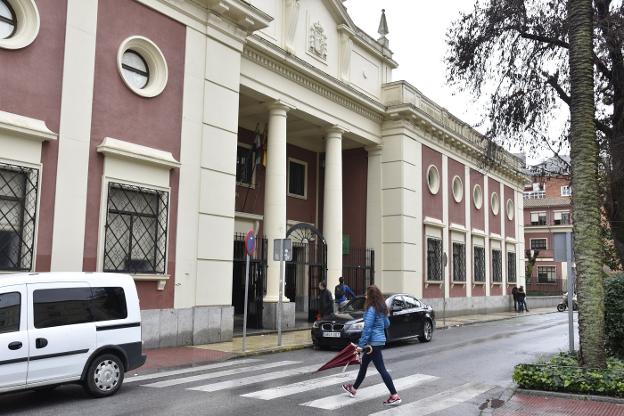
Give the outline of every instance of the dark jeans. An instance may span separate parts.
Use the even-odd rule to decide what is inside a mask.
[[[528,312],[529,311],[525,300],[519,300],[518,303],[518,311],[520,312],[524,311]]]
[[[386,386],[391,394],[398,394],[391,378],[385,367],[382,355],[383,346],[374,346],[371,354],[364,353],[362,357],[362,361],[359,372],[353,387],[356,389],[361,385],[366,375],[367,369],[372,360],[375,366],[375,367],[381,376]]]

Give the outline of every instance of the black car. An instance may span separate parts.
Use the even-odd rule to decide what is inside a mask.
[[[384,294],[389,312],[390,326],[386,330],[386,338],[388,343],[417,337],[422,343],[431,341],[433,331],[435,327],[435,313],[431,307],[420,301],[415,297],[407,294]],[[343,347],[350,342],[357,343],[363,330],[363,321],[365,297],[358,297],[353,299],[332,316],[323,318],[314,322],[311,332],[313,344],[317,347]]]

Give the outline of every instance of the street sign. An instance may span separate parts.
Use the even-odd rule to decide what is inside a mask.
[[[288,239],[274,239],[274,243],[273,258],[274,261],[292,261],[292,240]]]
[[[255,236],[253,230],[249,230],[245,238],[245,245],[246,253],[248,256],[252,256],[255,250],[255,243],[256,241]]]

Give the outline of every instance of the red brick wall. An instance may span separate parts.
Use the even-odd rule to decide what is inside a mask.
[[[181,131],[186,27],[179,23],[151,9],[131,0],[118,0],[114,2],[104,1],[99,2],[93,107],[86,224],[84,270],[89,271],[96,269],[101,189],[104,157],[96,152],[96,148],[106,136],[170,152],[178,161],[180,157],[180,135]],[[140,97],[127,88],[118,72],[116,60],[118,49],[124,39],[134,35],[142,35],[155,42],[164,54],[168,67],[168,82],[166,88],[159,96],[152,98]],[[170,180],[171,192],[170,197],[168,233],[168,259],[167,270],[171,278],[164,291],[157,291],[154,282],[137,282],[142,307],[146,309],[172,307],[175,279],[176,237],[179,170],[172,170]]]
[[[363,148],[348,150],[343,151],[343,234],[350,236],[350,247],[358,249],[366,247],[367,180],[368,158],[368,154]]]
[[[462,180],[462,187],[465,187],[465,168],[463,164],[450,158],[448,160],[448,183],[447,187],[449,195],[448,197],[449,221],[456,224],[465,225],[465,205],[467,198],[469,201],[470,195],[464,194],[462,199],[459,203],[455,201],[453,194],[453,180],[456,175]]]
[[[480,185],[483,196],[484,201],[486,197],[484,190],[484,176],[479,172],[471,168],[470,173],[470,195],[467,196],[471,209],[471,227],[474,229],[478,229],[484,231],[485,229],[484,210],[485,212],[484,203],[479,210],[474,205],[473,194],[475,185]]]
[[[427,171],[430,165],[435,165],[439,173],[441,182],[443,173],[442,170],[442,154],[424,145],[422,147],[422,183],[423,215],[441,220],[442,220],[443,201],[442,192],[442,182],[436,195],[432,194],[429,190],[427,182]]]
[[[489,225],[489,229],[490,233],[501,234],[501,213],[505,211],[500,201],[500,183],[492,178],[488,178],[488,205]],[[499,201],[499,210],[498,214],[494,214],[492,210],[492,196],[495,192]]]
[[[505,220],[505,235],[508,237],[515,238],[516,234],[516,216],[517,216],[515,203],[514,200],[514,190],[506,185],[504,188],[505,195],[504,198],[504,202],[502,212],[504,216]],[[509,199],[514,203],[513,210],[513,216],[510,221],[507,214],[507,203]]]
[[[59,132],[65,40],[67,5],[66,0],[38,0],[37,5],[40,16],[40,31],[33,43],[25,48],[14,50],[0,49],[0,110],[45,121],[47,127],[55,133]],[[50,270],[54,209],[54,202],[58,149],[58,141],[43,143],[41,161],[43,166],[40,187],[40,206],[38,212],[38,232],[36,252],[36,271],[45,272]]]

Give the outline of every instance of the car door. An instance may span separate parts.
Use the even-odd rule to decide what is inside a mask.
[[[422,334],[425,316],[425,312],[422,303],[416,299],[410,296],[404,296],[404,299],[409,312],[407,315],[409,316],[409,323],[408,336],[416,336]]]
[[[0,392],[22,386],[26,384],[28,364],[28,356],[27,309],[28,302],[26,285],[13,285],[0,288]]]
[[[29,316],[29,342],[30,360],[27,380],[27,384],[35,384],[44,382],[67,381],[80,378],[87,359],[95,347],[96,337],[95,327],[89,305],[91,298],[91,289],[86,283],[76,282],[59,284],[49,283],[28,285],[28,295],[32,301]]]
[[[388,334],[391,339],[397,339],[405,337],[406,327],[406,321],[407,317],[405,313],[405,303],[403,298],[400,294],[391,298],[390,305],[390,314],[389,318],[391,323],[388,329]]]

